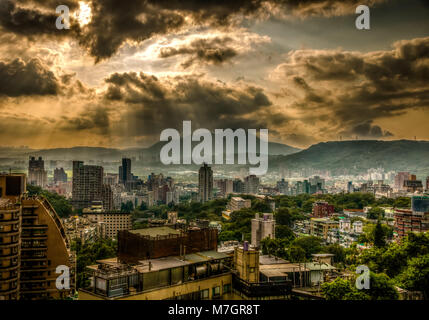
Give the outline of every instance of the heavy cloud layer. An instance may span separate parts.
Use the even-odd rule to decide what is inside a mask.
[[[189,27],[202,26],[210,26],[214,28],[227,28],[238,24],[245,19],[264,19],[273,15],[287,15],[299,17],[353,14],[357,4],[368,4],[373,5],[384,0],[369,0],[365,1],[351,0],[344,1],[336,0],[308,0],[304,1],[290,0],[242,0],[238,1],[220,0],[215,1],[177,0],[91,0],[92,19],[89,24],[81,28],[74,19],[71,30],[56,30],[55,25],[56,15],[54,10],[57,4],[65,4],[70,6],[71,10],[75,10],[78,6],[78,0],[57,1],[27,0],[14,1],[10,0],[3,0],[0,4],[0,25],[4,31],[16,33],[28,37],[42,36],[63,37],[67,36],[77,39],[82,46],[98,61],[108,58],[115,54],[126,41],[140,42],[156,36],[179,31]]]
[[[278,66],[272,75],[275,79],[285,81],[293,90],[288,90],[286,96],[292,97],[295,102],[290,106],[295,108],[305,117],[322,120],[335,131],[340,130],[342,134],[378,138],[393,135],[377,126],[372,124],[374,120],[397,116],[405,113],[411,109],[429,108],[429,38],[420,38],[407,41],[401,41],[394,43],[392,51],[379,51],[366,53],[335,50],[298,50],[291,52],[287,55],[286,62]]]

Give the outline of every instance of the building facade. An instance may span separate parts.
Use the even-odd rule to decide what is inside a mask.
[[[199,197],[199,201],[202,202],[206,202],[212,199],[213,189],[213,172],[211,168],[204,163],[204,164],[199,170],[199,186],[198,184],[199,191],[198,195]]]
[[[29,197],[25,196],[25,186],[26,180],[25,175],[0,175],[0,300],[17,300],[60,299],[69,296],[74,285],[73,278],[73,262],[67,237],[61,221],[47,199]],[[64,283],[63,289],[56,286],[56,281],[59,275],[57,267],[68,268],[69,272],[68,283]]]
[[[37,159],[34,157],[30,157],[29,161],[28,174],[28,183],[31,185],[42,187],[42,188],[46,186],[47,182],[47,173],[44,166],[44,161],[41,156]]]
[[[103,183],[104,171],[102,166],[84,165],[84,162],[80,161],[73,161],[72,195],[72,204],[74,208],[79,209],[87,208],[97,201],[103,201],[103,206],[105,210],[113,210],[113,195],[111,187]]]
[[[112,239],[117,238],[119,231],[128,230],[132,230],[132,220],[131,213],[117,212],[103,212],[86,212],[85,214],[87,219],[93,223],[97,223],[103,225],[100,236],[103,238],[108,238]]]
[[[262,217],[259,216],[259,213],[255,213],[255,218],[251,220],[251,243],[253,247],[259,248],[261,240],[266,238],[270,238],[275,239],[275,229],[276,223],[272,213],[263,213]]]

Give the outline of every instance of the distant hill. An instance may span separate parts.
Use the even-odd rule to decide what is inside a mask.
[[[331,170],[334,174],[345,170],[350,170],[355,173],[365,171],[370,168],[384,167],[387,170],[400,170],[416,172],[426,172],[429,176],[429,141],[398,140],[394,141],[362,140],[358,141],[339,141],[320,143],[313,145],[309,148],[293,154],[285,156],[278,156],[270,158],[270,170],[281,167],[293,170],[305,168],[311,168],[325,170]]]
[[[288,145],[279,143],[269,142],[268,145],[268,154],[271,155],[287,155],[295,153],[300,151],[302,150]],[[141,151],[146,152],[157,154],[159,155],[161,148],[168,142],[161,142],[161,141],[156,143],[150,147]],[[258,150],[259,150],[259,146],[260,140],[258,137],[256,141],[257,149]],[[200,142],[192,142],[192,147],[196,146]],[[235,150],[239,149],[238,148],[236,142],[235,144]],[[215,150],[214,143],[213,141],[212,147],[214,151]],[[224,153],[225,151],[226,143],[224,143]],[[183,142],[181,139],[181,144],[182,146]],[[214,137],[213,140],[214,141]]]
[[[35,156],[50,160],[95,160],[118,161],[123,157],[135,157],[141,159],[150,163],[159,164],[159,156],[162,146],[168,142],[158,142],[147,148],[135,148],[121,149],[97,147],[91,147],[83,146],[68,148],[40,149],[18,148],[0,147],[0,158],[17,158],[26,159],[30,156]],[[288,155],[302,150],[284,144],[269,142],[268,149],[269,155]],[[257,139],[257,148],[259,148],[259,139]],[[194,147],[199,142],[192,142]]]
[[[381,167],[386,170],[405,171],[413,172],[422,176],[429,176],[429,141],[398,140],[394,141],[360,140],[361,141],[336,141],[320,143],[314,145],[302,151],[284,144],[269,142],[269,172],[275,171],[279,169],[298,170],[305,168],[312,168],[318,170],[329,170],[333,174],[356,174],[364,172],[371,168]],[[25,148],[0,148],[0,165],[4,162],[9,162],[13,159],[27,160],[29,156],[40,156],[48,160],[94,160],[119,161],[123,157],[135,157],[141,160],[140,165],[164,168],[159,159],[160,150],[166,142],[158,142],[147,148],[137,148],[121,149],[94,147],[78,147],[36,150]],[[229,170],[239,170],[240,165],[224,167]],[[167,167],[172,170],[177,167],[183,169],[180,165],[172,165]]]

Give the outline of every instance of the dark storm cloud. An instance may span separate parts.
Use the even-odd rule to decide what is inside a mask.
[[[163,58],[167,58],[178,55],[184,55],[191,57],[181,64],[185,69],[195,63],[205,63],[219,65],[224,63],[230,60],[238,54],[234,48],[228,46],[233,40],[227,36],[223,38],[205,39],[197,39],[186,45],[181,46],[177,48],[171,47],[165,47],[161,49],[159,57]]]
[[[42,11],[38,5],[43,1],[20,1],[17,3],[11,0],[2,0],[0,3],[0,25],[4,31],[11,32],[28,37],[46,36],[62,37],[71,35],[73,29],[59,31],[56,27],[56,21],[58,16],[55,12],[56,5],[53,4],[57,1],[51,1],[45,4],[50,4],[50,11]],[[23,3],[37,5],[33,7],[23,7],[19,5]],[[73,3],[72,1],[66,2],[70,5]]]
[[[109,115],[109,111],[107,109],[100,107],[94,108],[89,108],[75,117],[62,117],[60,124],[61,129],[68,131],[95,130],[102,134],[106,134],[108,131],[110,123]]]
[[[141,73],[125,73],[121,74],[115,73],[105,80],[109,85],[105,95],[106,99],[116,105],[122,101],[124,107],[120,107],[121,113],[121,121],[126,128],[128,134],[132,136],[149,135],[156,135],[166,128],[181,128],[183,120],[191,120],[195,128],[201,127],[211,130],[218,128],[266,128],[270,121],[270,112],[268,111],[272,104],[261,88],[249,86],[238,87],[203,80],[190,76],[159,78]]]
[[[35,59],[28,61],[27,63],[19,59],[16,59],[10,62],[0,62],[0,96],[3,95],[11,97],[38,95],[55,95],[59,93],[60,89],[57,79],[54,74],[43,65],[39,60]]]
[[[51,0],[47,1],[37,0],[20,0],[16,3],[10,0],[3,0],[0,4],[0,22],[3,30],[27,36],[45,35],[77,37],[81,45],[86,48],[91,56],[95,57],[96,62],[110,57],[115,54],[122,44],[128,40],[139,42],[149,39],[157,35],[162,35],[180,30],[185,27],[198,26],[210,26],[216,28],[223,28],[236,25],[246,18],[265,18],[276,12],[299,17],[314,16],[326,16],[350,14],[354,14],[354,10],[358,4],[374,4],[383,0],[358,1],[354,0],[343,1],[337,0],[309,0],[305,1],[289,0],[240,0],[236,1],[224,0],[211,1],[183,0],[91,0],[92,18],[90,23],[81,29],[73,22],[71,30],[56,30],[55,25],[56,16],[54,10],[60,1]],[[69,0],[62,3],[70,6],[71,11],[76,9],[78,1]],[[215,61],[216,53],[210,60]],[[226,53],[231,55],[232,51]],[[51,8],[51,12],[46,10]]]
[[[414,108],[429,108],[429,37],[396,42],[391,51],[378,51],[366,53],[354,52],[346,52],[335,50],[298,50],[289,54],[287,62],[277,68],[277,72],[281,75],[281,79],[287,79],[305,95],[298,98],[293,106],[299,109],[304,113],[313,113],[316,109],[321,114],[329,114],[329,121],[331,125],[344,126],[351,128],[345,131],[354,134],[378,137],[388,136],[392,133],[384,132],[380,127],[372,125],[372,121],[376,119],[397,116],[405,113]]]

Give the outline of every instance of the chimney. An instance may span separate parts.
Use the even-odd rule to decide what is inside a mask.
[[[244,241],[243,245],[243,249],[244,251],[248,251],[249,247],[248,241]]]

